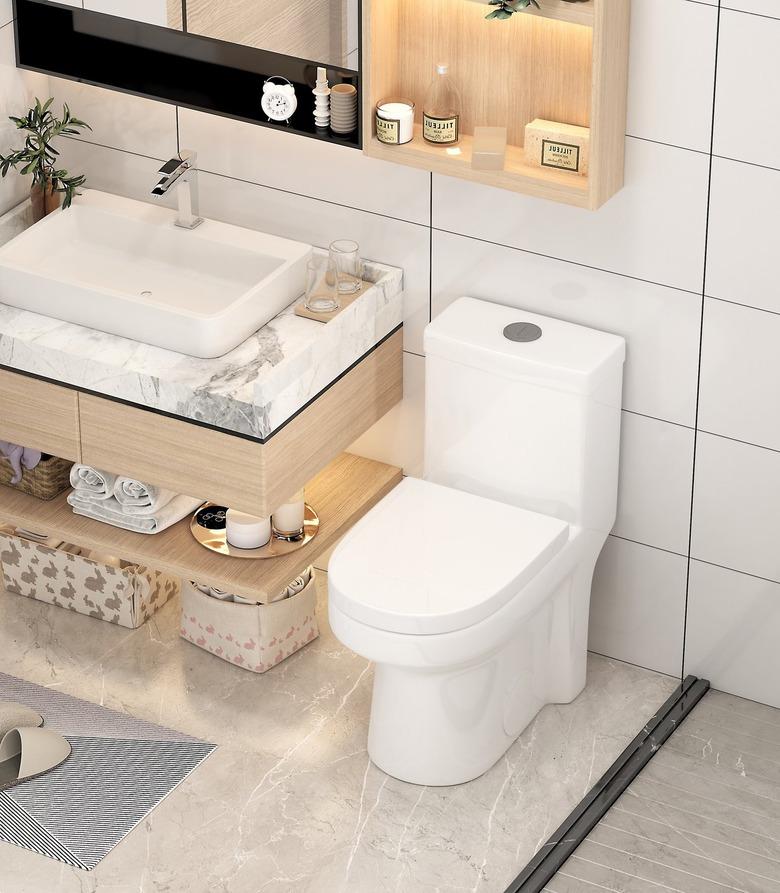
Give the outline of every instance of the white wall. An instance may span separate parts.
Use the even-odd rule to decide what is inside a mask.
[[[461,293],[474,295],[623,334],[628,339],[619,517],[596,572],[590,645],[596,651],[670,673],[693,672],[708,676],[720,688],[780,706],[780,560],[778,510],[780,499],[780,287],[775,270],[780,200],[780,113],[775,94],[780,78],[780,14],[775,0],[728,0],[728,9],[695,0],[633,0],[626,188],[595,214],[367,159],[356,152],[182,109],[178,111],[179,143],[200,153],[204,214],[326,245],[333,237],[355,237],[365,255],[406,269],[406,400],[356,445],[368,455],[401,463],[411,473],[420,472],[424,324]],[[65,151],[67,164],[87,173],[92,186],[148,200],[158,162],[170,157],[177,145],[177,112],[169,106],[52,80],[54,92],[96,127],[88,142],[72,142]],[[711,155],[716,49],[719,45],[714,151]],[[9,28],[0,31],[2,52],[10,58]],[[696,485],[691,517],[695,450]]]

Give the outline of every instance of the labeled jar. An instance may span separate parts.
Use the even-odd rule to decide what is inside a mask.
[[[379,142],[389,145],[401,145],[412,141],[414,134],[414,126],[415,104],[410,99],[390,97],[377,103],[375,111],[375,133]]]

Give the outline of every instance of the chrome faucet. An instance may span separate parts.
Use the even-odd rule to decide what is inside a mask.
[[[152,194],[158,196],[162,196],[168,193],[173,186],[178,184],[177,194],[178,202],[178,214],[175,222],[176,226],[193,229],[202,223],[204,219],[199,216],[199,186],[198,182],[197,157],[195,152],[188,150],[181,150],[179,156],[168,161],[160,168],[159,173],[164,175],[153,189]]]

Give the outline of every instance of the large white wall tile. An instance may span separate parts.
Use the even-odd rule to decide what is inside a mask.
[[[780,450],[780,358],[780,315],[707,298],[706,303],[702,355],[699,426],[706,431]]]
[[[685,425],[694,425],[701,298],[695,295],[469,238],[433,231],[433,289],[432,306],[434,317],[459,296],[467,295],[540,313],[625,336],[627,343],[623,404],[629,410]]]
[[[780,708],[780,648],[780,585],[721,568],[694,561],[691,568],[685,659],[685,673],[709,679],[715,688]]]
[[[547,255],[695,292],[701,291],[709,160],[702,154],[636,139],[626,140],[626,186],[596,213],[436,174],[433,183],[433,221],[437,228]]]
[[[627,131],[631,135],[709,153],[711,127],[717,20],[716,7],[681,0],[633,0],[631,12],[631,29]]]
[[[718,56],[718,73],[714,141],[715,154],[780,169],[780,115],[776,109],[777,85],[780,81],[780,54],[776,51],[780,43],[780,20],[725,10],[721,14]]]
[[[780,205],[780,171],[714,157],[713,162],[706,291],[711,296],[773,311],[780,312],[780,288],[777,275],[778,252],[777,227],[777,210]]]
[[[780,8],[775,0],[721,0],[722,9],[728,9],[750,13],[760,16],[780,18]]]
[[[697,443],[696,472],[693,518],[692,557],[779,582],[780,580],[780,453],[700,432]]]
[[[623,412],[622,420],[618,513],[613,532],[621,537],[682,554],[687,554],[688,547],[693,461],[694,430],[654,419]]]
[[[22,70],[16,68],[14,36],[12,24],[6,24],[0,31],[0,151],[7,155],[10,150],[20,148],[24,142],[14,124],[7,119],[9,115],[24,116],[37,95],[43,101],[49,97],[49,80],[47,76]],[[22,201],[29,195],[31,179],[11,170],[5,179],[0,181],[0,215]]]
[[[87,178],[86,187],[122,195],[172,208],[176,206],[176,196],[173,191],[161,197],[152,196],[152,189],[159,179],[158,170],[165,157],[152,158],[132,153],[112,149],[82,140],[64,139],[60,145],[62,164],[72,172],[85,174]]]
[[[91,126],[93,131],[84,131],[82,138],[88,141],[144,155],[168,159],[175,156],[177,151],[176,128],[176,110],[174,106],[132,95],[109,90],[65,79],[51,78],[51,88],[58,104],[67,102],[73,113]]]
[[[599,559],[594,578],[591,603],[589,642],[590,650],[676,676],[681,668],[685,606],[686,558],[610,536]]]
[[[349,206],[427,225],[430,217],[430,176],[427,172],[369,158],[354,149],[305,138],[291,138],[289,134],[239,121],[180,108],[181,146],[198,151],[200,164],[204,170],[306,195]]]
[[[4,26],[13,20],[13,5],[12,0],[0,0],[0,27]]]
[[[425,365],[423,357],[407,353],[404,356],[404,399],[349,448],[350,452],[372,459],[401,467],[406,475],[421,477],[423,468],[425,381]]]

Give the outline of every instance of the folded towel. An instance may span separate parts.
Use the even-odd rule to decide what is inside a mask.
[[[104,500],[85,499],[79,491],[72,491],[67,498],[75,514],[94,519],[124,529],[145,534],[156,534],[161,532],[191,514],[203,504],[203,500],[184,496],[176,496],[166,505],[153,514],[143,516],[127,514],[113,496]]]
[[[117,476],[90,466],[78,464],[74,464],[70,473],[70,483],[79,496],[86,500],[97,501],[108,500],[114,497],[114,487]]]
[[[118,477],[114,483],[113,494],[118,503],[122,506],[125,513],[135,515],[147,515],[154,514],[169,503],[177,494],[171,491],[128,477]]]
[[[10,483],[15,485],[21,482],[23,474],[23,469],[33,470],[40,462],[43,454],[39,451],[30,449],[16,444],[0,441],[0,455],[4,456],[12,466],[13,474]]]

